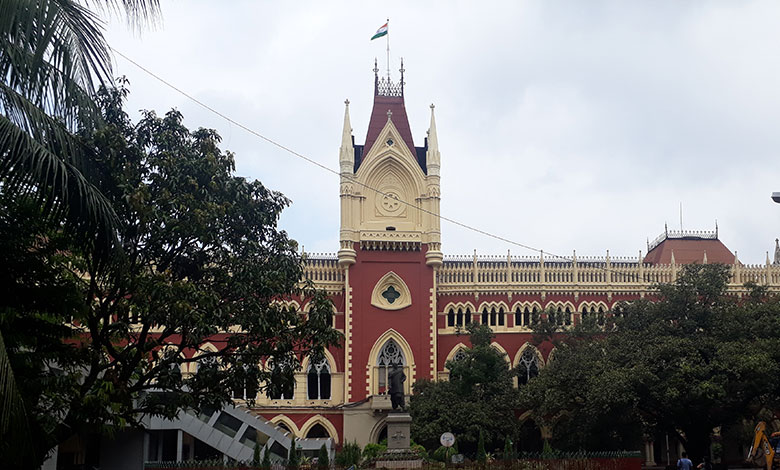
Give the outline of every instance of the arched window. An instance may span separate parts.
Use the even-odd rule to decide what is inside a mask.
[[[331,377],[329,365],[327,359],[324,358],[316,364],[310,363],[307,373],[307,398],[311,400],[321,399],[326,400],[331,398]]]
[[[276,384],[270,384],[266,391],[268,398],[274,400],[280,400],[278,399],[290,400],[294,398],[295,381],[294,377],[290,380],[283,380]],[[282,361],[273,365],[273,369],[272,376],[275,377],[285,376],[292,368],[293,365],[283,359]]]
[[[572,320],[573,314],[569,306],[568,308],[568,305],[565,309],[565,325],[569,326],[572,324]]]
[[[250,367],[246,367],[236,366],[236,369],[232,369],[235,375],[235,380],[232,392],[232,398],[236,399],[251,400],[255,399],[258,391],[257,378],[256,372]]]
[[[519,385],[526,385],[530,379],[537,376],[539,371],[538,358],[535,352],[532,348],[528,347],[522,354],[518,364],[518,381]]]
[[[284,422],[282,421],[278,421],[280,422],[275,423],[276,426],[288,432],[291,432],[291,430],[288,425]]]
[[[505,324],[503,308],[499,308],[493,307],[489,310],[485,306],[482,313],[482,323],[491,326],[502,326]]]
[[[331,437],[327,429],[320,423],[316,423],[310,428],[306,434],[305,438],[329,438]]]
[[[380,392],[384,392],[388,384],[388,374],[393,365],[397,365],[402,367],[406,365],[406,360],[400,347],[396,341],[391,338],[385,344],[380,351],[377,360],[378,383]]]
[[[590,311],[590,307],[586,306],[584,306],[582,310],[581,315],[582,320],[585,320],[589,315]]]
[[[456,324],[456,317],[455,312],[453,308],[450,308],[448,313],[447,316],[447,326],[450,327],[454,327]]]
[[[465,350],[461,347],[454,355],[452,360],[456,362],[459,361],[466,359],[466,354]]]

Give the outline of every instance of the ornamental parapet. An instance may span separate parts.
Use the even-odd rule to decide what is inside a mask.
[[[470,257],[465,256],[453,257],[446,256],[441,267],[437,271],[437,284],[440,292],[469,292],[475,290],[481,292],[541,292],[629,292],[644,293],[652,290],[653,285],[674,282],[682,266],[678,264],[658,265],[643,263],[634,258],[581,258],[563,261],[549,261],[541,259],[490,256]],[[780,291],[780,265],[749,265],[737,264],[731,266],[730,291],[737,293],[745,291],[744,284],[750,282],[769,287],[771,291]]]
[[[343,269],[339,266],[338,259],[335,254],[324,254],[320,253],[312,254],[306,253],[304,260],[304,278],[313,281],[316,287],[331,292],[336,292],[342,290],[344,284],[343,273]]]

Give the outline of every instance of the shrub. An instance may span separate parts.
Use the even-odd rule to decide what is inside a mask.
[[[341,451],[336,454],[335,461],[336,465],[342,467],[346,468],[353,465],[359,465],[361,458],[361,447],[355,442],[346,442]]]
[[[319,470],[326,470],[329,468],[330,462],[328,451],[324,443],[319,450],[318,459],[318,463],[317,465]]]
[[[363,461],[369,461],[373,459],[386,451],[387,447],[386,445],[369,443],[364,448],[362,454]]]

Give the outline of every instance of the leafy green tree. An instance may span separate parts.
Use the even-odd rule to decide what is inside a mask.
[[[370,461],[387,450],[387,444],[380,444],[368,443],[363,449],[362,454],[362,458],[364,462]]]
[[[511,440],[507,435],[505,439],[503,458],[505,461],[509,461],[514,459],[514,456],[513,445]]]
[[[743,300],[726,295],[729,267],[721,265],[690,265],[684,267],[674,284],[658,286],[656,298],[637,301],[620,309],[606,333],[588,321],[571,332],[551,337],[557,346],[555,358],[521,393],[523,406],[531,410],[536,419],[554,427],[554,435],[565,437],[556,446],[572,448],[635,447],[642,431],[650,435],[666,433],[677,436],[696,462],[709,452],[711,432],[716,427],[726,428],[746,418],[750,419],[763,409],[777,409],[777,398],[780,385],[780,300],[754,287]]]
[[[328,451],[324,443],[319,450],[318,459],[317,465],[319,470],[327,470],[330,465],[330,459]]]
[[[90,163],[79,140],[73,135],[74,131],[95,129],[101,123],[100,114],[92,99],[94,84],[110,82],[112,78],[110,56],[98,16],[78,2],[67,0],[0,0],[0,132],[0,191],[12,197],[35,197],[43,215],[55,222],[65,221],[82,235],[82,241],[98,242],[107,247],[116,241],[113,230],[119,222],[109,202],[96,186]],[[13,369],[5,348],[4,331],[0,329],[0,437],[3,443],[14,449],[18,464],[35,465],[35,445]],[[123,11],[129,20],[137,25],[156,18],[159,12],[157,0],[124,0],[116,2],[93,2],[92,6],[115,12]]]
[[[484,431],[480,430],[477,448],[476,457],[476,461],[482,464],[487,463],[487,455],[485,447],[485,442]]]
[[[465,351],[465,357],[458,361],[449,361],[446,365],[450,373],[449,381],[432,382],[420,381],[415,384],[414,393],[410,401],[410,412],[412,416],[412,437],[427,448],[435,449],[438,445],[440,436],[443,432],[452,432],[457,437],[461,451],[473,456],[476,450],[480,432],[484,432],[486,442],[494,448],[500,446],[504,436],[513,435],[518,423],[515,413],[518,405],[518,391],[513,385],[514,373],[509,367],[505,356],[490,345],[494,335],[488,326],[472,323],[467,327],[472,347]]]
[[[261,460],[260,466],[261,470],[270,470],[272,465],[270,457],[270,451],[268,447],[264,446],[262,461]]]
[[[332,306],[326,295],[301,282],[304,271],[293,240],[277,228],[278,217],[289,200],[259,183],[235,176],[233,156],[218,149],[219,137],[212,129],[187,130],[178,111],[161,118],[148,111],[137,125],[132,123],[122,109],[125,90],[103,90],[98,97],[106,126],[84,138],[84,147],[90,148],[101,191],[110,201],[122,223],[118,233],[124,254],[106,260],[97,247],[83,246],[65,229],[50,229],[40,223],[42,212],[31,198],[1,198],[5,233],[1,241],[12,248],[0,254],[0,265],[15,267],[0,273],[4,295],[0,301],[0,328],[7,333],[6,344],[25,409],[29,412],[38,463],[49,449],[76,433],[105,433],[138,423],[141,414],[172,417],[184,407],[217,407],[229,401],[232,389],[261,391],[289,385],[302,357],[322,354],[322,347],[339,342],[340,335],[330,327]],[[313,306],[307,315],[278,305],[275,300],[295,297]],[[216,352],[203,347],[208,341],[218,346]],[[57,288],[68,294],[52,297]],[[182,374],[182,365],[193,373]]]
[[[261,450],[259,444],[255,441],[253,452],[252,466],[257,468],[260,464],[261,460]]]
[[[293,434],[291,437],[291,445],[288,453],[287,468],[293,470],[297,470],[300,464],[300,457],[295,436]]]
[[[361,454],[362,454],[360,446],[355,442],[346,442],[340,451],[336,453],[335,460],[335,464],[340,467],[347,468],[353,465],[358,465],[361,461]]]

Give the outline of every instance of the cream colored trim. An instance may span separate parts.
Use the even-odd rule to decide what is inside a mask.
[[[445,365],[447,361],[453,360],[454,356],[460,349],[464,349],[465,350],[469,349],[465,344],[461,342],[454,346],[450,351],[446,357],[445,363]]]
[[[382,430],[386,425],[386,418],[382,418],[375,423],[369,434],[369,438],[371,443],[378,443],[380,434]]]
[[[284,423],[290,430],[292,434],[296,437],[302,437],[299,428],[295,424],[292,419],[283,414],[275,416],[269,420],[272,424]]]
[[[507,352],[499,343],[495,341],[491,343],[491,347],[492,347],[501,353],[502,353],[505,360],[507,364],[511,367],[511,360]]]
[[[495,307],[496,308],[503,308],[505,313],[509,310],[506,303],[502,301],[484,301],[479,305],[478,312],[480,316],[484,308],[490,309]]]
[[[372,395],[378,393],[378,383],[375,376],[376,361],[382,348],[389,339],[394,339],[403,352],[407,367],[409,372],[406,382],[407,389],[411,390],[411,384],[415,383],[416,369],[413,353],[411,347],[402,335],[393,329],[389,329],[378,338],[372,347],[367,360],[366,373],[367,380],[366,385],[366,391],[367,395]]]
[[[511,312],[514,313],[519,307],[521,311],[526,307],[532,312],[535,307],[539,313],[543,310],[540,303],[535,300],[533,301],[518,301],[514,303],[511,309]]]
[[[376,284],[372,292],[371,301],[371,305],[384,310],[394,311],[402,309],[411,305],[412,301],[410,290],[402,278],[392,271],[390,271],[383,276]],[[382,293],[391,286],[399,292],[400,296],[392,303],[382,296]]]
[[[543,357],[540,351],[532,344],[527,342],[521,347],[516,354],[512,363],[512,367],[516,367],[519,363],[519,361],[526,349],[532,349],[536,356],[538,360],[538,364],[540,369],[545,366],[545,362]]]
[[[468,301],[464,302],[450,302],[445,306],[443,310],[440,314],[447,314],[452,307],[457,313],[457,309],[459,308],[463,309],[465,314],[465,309],[470,309],[472,316],[476,312],[476,308],[472,302]]]
[[[351,289],[349,279],[349,266],[344,266],[344,287],[345,309],[345,347],[344,351],[345,357],[344,399],[345,402],[351,402],[352,372],[351,368],[352,356],[352,306],[351,304],[352,300]]]
[[[334,357],[328,349],[324,349],[323,352],[325,357],[329,364],[328,364],[331,374],[338,372],[336,368],[336,362]],[[308,368],[310,359],[310,356],[306,355],[301,363],[301,369],[302,373],[306,374],[308,372]]]
[[[577,312],[582,313],[587,306],[592,311],[595,309],[597,312],[599,307],[601,307],[604,313],[608,312],[609,308],[605,302],[601,301],[583,301],[578,307]]]
[[[328,431],[331,437],[337,443],[339,442],[339,438],[338,433],[336,429],[333,425],[328,419],[321,415],[317,414],[306,421],[301,427],[301,433],[299,437],[306,437],[306,435],[315,424],[320,424],[324,426]]]
[[[548,364],[554,360],[555,352],[556,354],[557,348],[555,347],[554,346],[548,355],[548,358],[546,362]]]

